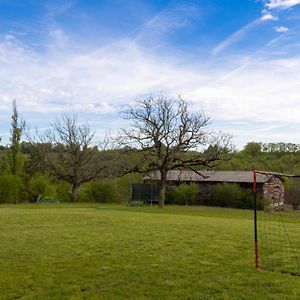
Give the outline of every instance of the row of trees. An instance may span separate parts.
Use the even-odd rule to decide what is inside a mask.
[[[223,163],[221,167],[216,169],[229,170],[236,170],[247,171],[256,169],[263,170],[267,170],[289,174],[293,174],[300,175],[300,150],[296,151],[292,150],[291,151],[287,151],[289,143],[285,144],[286,146],[281,145],[285,143],[275,143],[276,147],[273,147],[279,149],[279,145],[283,151],[265,151],[267,152],[261,150],[261,143],[250,142],[245,145],[244,149],[240,151],[236,151],[233,155],[231,160]]]
[[[180,98],[175,100],[169,99],[162,96],[136,101],[135,105],[122,112],[120,116],[131,123],[127,129],[121,129],[119,136],[110,144],[107,140],[95,141],[95,131],[87,124],[80,124],[76,116],[65,115],[60,117],[43,132],[38,132],[30,136],[26,133],[26,124],[19,115],[15,100],[12,105],[12,116],[9,145],[0,147],[0,200],[22,198],[18,200],[36,201],[39,195],[55,194],[63,201],[95,201],[101,197],[101,201],[122,201],[122,197],[127,200],[131,183],[136,182],[141,182],[144,175],[150,172],[160,172],[160,206],[163,207],[165,201],[167,176],[168,170],[189,169],[201,174],[202,169],[239,170],[266,169],[274,171],[293,173],[300,173],[300,155],[299,146],[295,144],[275,143],[263,143],[249,142],[242,151],[235,151],[232,144],[230,135],[215,132],[210,129],[210,120],[204,113],[190,112],[187,102]]]
[[[300,146],[299,144],[291,143],[277,142],[279,143],[264,143],[250,142],[245,146],[244,151],[252,156],[256,156],[262,153],[272,153],[276,154],[291,153],[296,153],[300,151]]]
[[[215,132],[209,129],[209,118],[203,113],[191,112],[186,101],[182,99],[168,99],[162,95],[155,98],[149,97],[142,100],[136,101],[135,105],[122,112],[121,117],[131,122],[129,129],[121,129],[121,133],[115,140],[114,147],[95,147],[95,133],[88,124],[81,125],[76,116],[65,115],[59,118],[43,133],[37,133],[33,136],[27,136],[27,141],[21,144],[21,138],[26,126],[25,122],[20,119],[15,101],[13,102],[12,113],[11,134],[9,147],[3,147],[2,154],[6,152],[6,156],[2,156],[2,172],[15,176],[28,177],[25,181],[30,182],[30,177],[42,174],[48,174],[59,181],[68,183],[70,187],[71,202],[75,200],[82,185],[106,176],[116,177],[134,173],[143,174],[156,171],[160,172],[160,207],[164,207],[167,176],[168,170],[181,169],[189,169],[197,172],[204,168],[215,168],[222,162],[230,159],[233,152],[230,135]],[[103,141],[97,144],[107,144]]]

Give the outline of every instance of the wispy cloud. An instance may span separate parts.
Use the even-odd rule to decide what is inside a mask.
[[[271,0],[265,3],[265,9],[263,9],[261,17],[256,19],[242,27],[217,45],[212,51],[213,56],[217,55],[237,42],[243,39],[250,31],[266,22],[273,21],[277,21],[280,19],[276,16],[274,16],[271,10],[276,8],[281,9],[286,9],[296,5],[300,4],[300,0]],[[283,33],[289,30],[289,28],[285,26],[275,26],[274,29],[279,33]]]
[[[47,3],[45,4],[46,12],[46,18],[47,22],[54,22],[56,18],[60,16],[65,13],[73,7],[79,0],[62,0],[54,4],[50,2],[49,4]]]
[[[256,19],[242,27],[220,43],[212,50],[212,55],[214,56],[220,53],[224,50],[231,46],[233,44],[244,38],[247,34],[249,32],[258,26],[266,22],[271,21],[277,21],[278,17],[274,16],[271,12],[265,11],[264,11],[261,17]]]
[[[265,2],[265,7],[271,10],[274,9],[282,9],[282,10],[291,8],[292,7],[300,4],[300,0],[269,0]]]
[[[166,35],[171,33],[176,30],[190,26],[191,26],[195,17],[199,17],[200,13],[201,13],[199,7],[191,2],[187,1],[185,2],[176,4],[171,6],[167,6],[164,10],[160,11],[149,20],[140,28],[136,38],[136,40],[140,42],[144,42],[148,43],[149,41],[154,42]]]
[[[202,99],[209,110],[214,112],[214,116],[219,120],[225,120],[229,121],[236,120],[247,120],[267,122],[292,122],[299,123],[295,110],[300,109],[300,103],[297,93],[300,92],[300,88],[297,82],[300,78],[297,68],[300,67],[300,58],[289,58],[291,59],[265,60],[255,60],[247,66],[239,71],[234,73],[221,82],[216,79],[217,83],[204,86],[199,88],[195,88],[188,93],[190,98],[197,99]],[[220,78],[223,71],[215,75],[215,78]],[[287,74],[290,74],[286,79]]]
[[[55,115],[66,112],[79,113],[90,120],[106,118],[101,124],[95,123],[102,131],[106,128],[117,129],[121,122],[117,117],[120,108],[138,98],[161,91],[168,96],[175,96],[179,94],[191,101],[195,110],[203,108],[207,115],[217,122],[219,129],[230,131],[239,136],[241,144],[258,136],[266,141],[271,139],[278,134],[283,141],[287,131],[272,127],[276,124],[289,124],[298,129],[289,134],[289,138],[299,142],[300,78],[299,35],[292,28],[285,34],[280,34],[252,57],[243,57],[239,55],[228,55],[225,62],[218,59],[217,55],[236,42],[245,37],[247,33],[264,22],[277,20],[271,13],[266,13],[261,17],[246,25],[223,41],[212,51],[215,56],[209,63],[207,58],[189,60],[185,57],[186,64],[182,64],[182,56],[171,49],[169,58],[145,46],[146,36],[160,30],[164,35],[176,29],[189,26],[189,17],[182,20],[179,12],[183,10],[188,16],[198,13],[189,6],[185,11],[181,8],[173,11],[167,10],[151,19],[140,31],[139,38],[123,38],[101,47],[94,46],[92,51],[80,52],[72,47],[74,41],[56,24],[47,31],[47,46],[41,52],[20,41],[20,37],[13,34],[8,34],[0,40],[0,118],[8,124],[12,100],[16,98],[20,112],[27,115],[37,123],[43,118],[44,122]],[[275,26],[276,30],[282,32],[287,31],[284,26]]]
[[[217,55],[230,46],[240,40],[252,29],[259,25],[263,22],[269,20],[274,20],[270,17],[271,15],[268,17],[256,19],[253,21],[244,26],[232,34],[227,38],[220,43],[212,50],[212,54],[213,56]]]
[[[245,64],[244,58],[239,61],[236,57],[232,57],[230,66],[216,65],[205,68],[202,61],[183,66],[178,65],[177,58],[167,60],[157,55],[149,53],[135,42],[128,40],[123,40],[108,46],[83,54],[67,51],[60,54],[49,52],[41,54],[29,49],[12,37],[7,37],[0,45],[0,110],[9,114],[11,101],[17,99],[21,112],[40,113],[52,115],[67,112],[73,112],[85,114],[116,114],[122,105],[129,103],[138,97],[161,91],[171,96],[176,96],[180,94],[187,99],[192,100],[196,108],[202,107],[212,118],[226,123],[243,121],[260,122],[299,123],[300,104],[299,100],[300,90],[300,57],[278,58],[270,60],[269,57],[258,56]],[[230,72],[233,64],[237,66],[234,72]],[[270,47],[277,49],[278,45],[273,43]],[[116,122],[109,126],[114,127]]]
[[[0,45],[0,79],[1,83],[0,92],[0,107],[4,110],[11,109],[7,105],[13,98],[21,102],[22,109],[27,111],[52,112],[74,111],[108,113],[116,110],[116,106],[133,99],[138,95],[163,90],[171,90],[178,84],[185,84],[193,71],[177,66],[175,61],[167,60],[149,53],[130,40],[122,40],[117,43],[84,54],[73,52],[69,50],[59,53],[55,52],[37,53],[32,49],[28,49],[16,40],[3,41]]]
[[[273,16],[271,13],[267,12],[268,13],[264,13],[261,17],[260,20],[263,21],[267,21],[271,20],[269,21],[274,21],[278,20],[278,17]]]
[[[66,35],[62,29],[58,28],[54,29],[50,29],[48,33],[51,41],[50,46],[55,45],[55,47],[58,47],[61,51],[61,48],[63,48],[68,44],[69,40],[68,36]]]
[[[275,30],[279,33],[287,32],[289,29],[287,27],[283,26],[277,26],[276,25]]]

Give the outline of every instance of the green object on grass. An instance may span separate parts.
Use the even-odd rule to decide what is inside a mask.
[[[60,202],[56,197],[50,196],[40,197],[40,195],[37,201],[37,203],[47,203],[45,204],[52,203],[60,203]]]

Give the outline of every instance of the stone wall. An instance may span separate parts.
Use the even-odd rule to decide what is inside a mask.
[[[270,200],[270,208],[277,209],[282,209],[284,204],[284,186],[282,180],[275,176],[271,176],[269,180],[263,185],[263,196],[269,200]]]

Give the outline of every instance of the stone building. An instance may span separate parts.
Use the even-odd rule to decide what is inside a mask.
[[[197,183],[200,187],[200,193],[199,197],[203,199],[210,199],[212,193],[212,189],[215,184],[222,183],[236,183],[242,188],[252,191],[253,189],[253,171],[199,171],[199,173],[185,170],[184,171],[174,170],[167,173],[167,183],[169,186],[176,185],[183,183],[189,184],[190,183]],[[276,175],[256,174],[257,182],[257,191],[259,196],[270,199],[270,205],[274,205],[275,208],[278,205],[282,206],[284,202],[284,189],[283,180]],[[160,178],[159,172],[154,172],[144,178],[144,183],[157,183]]]

